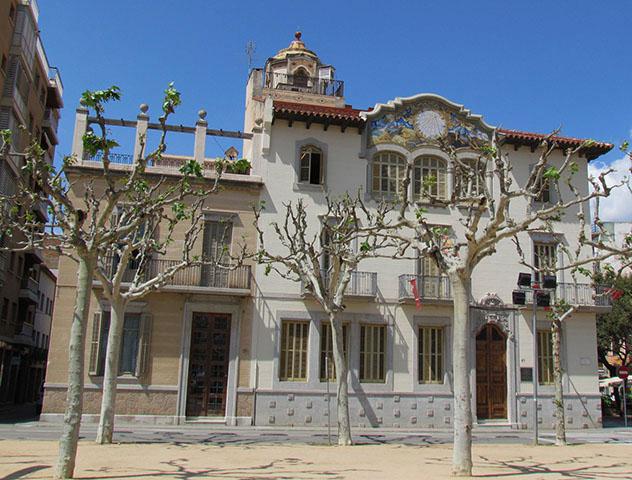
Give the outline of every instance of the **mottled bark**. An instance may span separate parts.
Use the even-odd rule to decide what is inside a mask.
[[[113,434],[115,410],[116,393],[122,335],[124,323],[125,303],[120,301],[113,300],[111,305],[110,322],[107,343],[101,407],[100,418],[96,438],[96,442],[100,444],[111,444]]]
[[[94,258],[80,257],[78,267],[76,296],[68,348],[68,381],[66,407],[62,432],[59,442],[59,451],[58,462],[55,476],[59,479],[73,478],[82,412],[83,401],[85,339],[87,322],[89,310],[93,279]]]
[[[470,337],[469,306],[471,283],[471,275],[467,272],[449,273],[454,302],[453,339],[453,372],[454,394],[454,434],[453,467],[452,472],[454,476],[471,476],[472,470],[472,417],[471,402],[469,349]]]
[[[343,446],[352,445],[352,440],[350,428],[349,403],[348,396],[348,372],[347,363],[344,354],[344,343],[343,328],[341,322],[337,320],[335,313],[330,313],[329,318],[332,335],[332,348],[336,373],[337,399],[338,444]]]
[[[556,445],[562,446],[566,445],[566,432],[564,412],[564,405],[562,379],[561,352],[561,319],[554,319],[552,325],[552,335],[554,366],[554,377],[555,397],[554,401],[555,405],[556,419]]]

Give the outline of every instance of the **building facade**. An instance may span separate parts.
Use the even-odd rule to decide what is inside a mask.
[[[469,138],[489,139],[494,130],[501,137],[510,156],[516,182],[522,183],[537,160],[535,149],[545,135],[494,128],[462,106],[432,93],[397,99],[365,111],[345,104],[343,82],[335,78],[335,68],[322,62],[297,34],[291,44],[266,61],[265,68],[252,70],[246,88],[243,151],[253,166],[247,181],[260,185],[251,195],[267,205],[260,218],[269,251],[281,252],[271,224],[283,221],[284,204],[302,199],[308,207],[310,227],[318,234],[326,196],[361,191],[369,208],[396,192],[408,161],[414,164],[409,198],[423,204],[420,185],[429,174],[436,178],[436,195],[447,197],[464,186],[449,158],[436,144],[442,135],[455,144],[463,161],[475,161],[475,155],[465,147]],[[137,311],[153,316],[149,339],[150,377],[121,377],[119,414],[155,422],[204,421],[248,425],[325,426],[335,414],[330,392],[335,391],[326,367],[332,350],[326,318],[316,302],[302,291],[301,285],[254,266],[248,290],[234,302],[209,291],[183,294],[169,291],[154,293]],[[343,316],[349,370],[351,419],[356,426],[419,428],[450,428],[453,416],[451,351],[453,306],[449,282],[428,258],[410,260],[366,259],[352,275]],[[474,276],[471,303],[471,379],[474,420],[526,428],[532,420],[528,401],[533,391],[532,365],[538,361],[542,425],[547,428],[553,425],[552,353],[549,321],[543,308],[537,308],[537,332],[531,331],[531,310],[514,307],[511,296],[520,268],[512,242],[499,243],[497,253],[479,265]],[[569,428],[587,428],[602,424],[597,372],[595,315],[609,308],[588,283],[576,285],[559,272],[557,296],[579,307],[564,329],[564,384]],[[523,235],[520,241],[534,262],[564,263],[558,244],[575,240],[580,227],[571,211],[556,224],[554,234]],[[55,312],[53,350],[62,355],[69,324],[61,325],[72,307],[74,277],[60,268],[60,299],[63,291],[69,305]],[[54,374],[49,371],[46,385],[45,418],[60,418],[64,387],[64,359],[59,358]],[[597,142],[577,156],[579,189],[588,192],[587,163],[613,147]],[[448,209],[429,207],[430,223],[457,229],[457,214]],[[98,375],[87,376],[87,418],[98,411]],[[227,366],[217,367],[211,339],[217,332],[225,343]],[[582,145],[580,139],[558,137],[559,148]],[[423,307],[417,309],[410,282],[416,279]],[[93,313],[106,311],[95,288]],[[236,199],[230,205],[240,220],[246,213]],[[221,213],[226,208],[217,197],[209,207]],[[217,381],[214,372],[228,370],[228,382]],[[554,191],[537,200],[542,203],[553,201]],[[211,392],[219,393],[228,400],[219,405]],[[553,165],[563,160],[559,149],[552,156]],[[258,248],[256,236],[249,232],[252,250]],[[538,343],[538,358],[533,357],[533,341]]]
[[[50,66],[39,35],[37,2],[33,0],[11,0],[1,2],[0,15],[0,130],[8,129],[12,131],[13,150],[20,152],[33,141],[38,141],[45,152],[46,161],[52,164],[57,143],[57,128],[62,106],[63,88],[58,70]],[[11,252],[0,251],[0,403],[22,403],[36,400],[42,383],[48,344],[41,339],[48,338],[54,295],[54,276],[46,266],[41,251]],[[24,175],[21,169],[23,160],[18,155],[0,159],[0,191],[7,196],[14,193],[18,177]],[[35,215],[42,220],[47,220],[47,213],[43,203],[34,208]],[[0,236],[0,246],[9,247],[20,239]]]
[[[236,410],[238,378],[247,377],[248,362],[239,363],[238,358],[249,351],[251,340],[251,300],[252,282],[251,265],[245,264],[229,270],[204,266],[193,266],[177,273],[169,284],[158,291],[128,305],[125,318],[116,413],[125,417],[172,423],[175,419],[217,417]],[[256,243],[252,205],[258,201],[262,184],[258,175],[226,173],[222,177],[221,192],[208,196],[203,207],[204,229],[194,247],[193,256],[210,259],[217,258],[226,249],[234,254],[240,242]],[[65,406],[67,374],[67,346],[76,289],[76,265],[72,259],[61,257],[59,267],[58,292],[45,390],[42,419],[60,419]],[[87,339],[84,411],[87,419],[94,419],[100,406],[110,307],[97,282],[92,293]],[[152,181],[162,178],[167,182],[180,177],[179,169],[185,160],[195,158],[203,167],[202,188],[211,188],[215,180],[214,160],[205,157],[206,136],[220,135],[239,140],[245,136],[241,132],[209,130],[202,111],[195,127],[171,126],[191,139],[193,155],[166,154],[146,168],[147,180]],[[89,117],[86,109],[80,107],[76,112],[74,153],[79,160],[69,172],[76,185],[72,192],[78,202],[82,197],[82,180],[100,175],[101,160],[84,155],[82,137],[94,118]],[[164,255],[154,257],[147,268],[158,273],[182,258],[181,250],[187,225],[180,223],[173,236],[174,240]],[[139,138],[150,130],[161,128],[159,124],[152,124],[144,105],[136,120],[125,121],[125,132],[136,139],[135,148],[139,148]],[[113,152],[110,157],[113,173],[129,171],[133,158],[131,154]],[[227,158],[237,159],[237,150],[233,148],[226,151]],[[106,124],[120,126],[121,121],[109,119]],[[128,274],[136,273],[131,263]],[[167,229],[158,229],[165,235]]]
[[[363,112],[345,105],[342,82],[333,78],[333,68],[325,65],[298,37],[266,63],[265,69],[252,71],[247,92],[245,131],[257,132],[245,147],[265,185],[261,195],[266,204],[261,225],[283,220],[281,204],[301,198],[305,202],[317,233],[325,205],[325,196],[361,190],[368,205],[396,193],[408,162],[414,164],[408,197],[422,205],[421,184],[428,175],[436,178],[434,194],[447,199],[471,180],[459,177],[451,160],[438,146],[438,138],[446,138],[457,148],[460,161],[477,161],[467,146],[470,139],[489,140],[494,129],[464,107],[432,93],[400,98]],[[353,274],[342,316],[347,329],[351,418],[354,425],[370,426],[448,428],[452,420],[451,338],[453,309],[449,283],[427,257],[413,261],[365,260]],[[543,308],[538,309],[537,333],[531,330],[531,309],[517,309],[511,304],[519,267],[514,245],[509,241],[499,243],[496,254],[479,264],[472,280],[470,373],[475,421],[504,423],[522,429],[532,421],[528,400],[532,394],[533,341],[538,342],[541,421],[546,428],[554,423],[550,324]],[[260,267],[256,274],[256,307],[255,362],[250,386],[256,397],[253,422],[258,425],[324,425],[328,422],[325,361],[331,350],[326,317],[315,302],[302,294],[300,286],[273,274],[266,276]],[[597,372],[595,314],[607,307],[588,284],[572,285],[567,273],[559,272],[557,295],[580,309],[564,327],[564,381],[569,427],[585,428],[600,425],[601,419]],[[532,262],[565,262],[557,245],[577,238],[580,227],[571,211],[556,225],[554,234],[522,235],[521,242]],[[533,150],[544,136],[525,132],[497,129],[509,154],[516,182],[523,185],[539,155]],[[608,144],[598,144],[575,159],[582,175],[577,182],[583,192],[587,191],[587,162],[612,148]],[[429,224],[458,228],[458,215],[449,209],[427,206]],[[560,148],[552,156],[552,164],[561,165],[563,148],[582,144],[579,139],[558,138]],[[416,279],[423,307],[415,308],[409,280]],[[268,249],[281,251],[272,231],[268,228]],[[545,191],[541,203],[554,201],[554,192]],[[515,212],[524,211],[525,204],[515,204]]]

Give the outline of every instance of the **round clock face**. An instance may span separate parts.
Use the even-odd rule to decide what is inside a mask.
[[[446,133],[446,123],[441,114],[435,111],[427,110],[419,113],[416,120],[416,125],[418,132],[426,138],[435,139],[439,138]]]

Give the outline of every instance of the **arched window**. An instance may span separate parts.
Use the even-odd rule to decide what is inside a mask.
[[[294,72],[293,77],[293,85],[297,87],[307,87],[308,85],[308,78],[309,78],[308,74],[306,70],[302,68],[299,68]]]
[[[392,152],[382,152],[375,155],[373,159],[372,170],[372,192],[387,196],[396,196],[401,193],[401,186],[406,173],[406,160],[402,155]]]
[[[437,157],[427,156],[416,158],[414,165],[414,176],[413,181],[414,195],[417,200],[432,197],[440,199],[448,199],[447,184],[447,163],[442,159]]]
[[[455,191],[458,198],[463,198],[479,196],[484,193],[485,172],[486,168],[485,163],[477,159],[469,158],[471,159],[459,159],[455,164]]]
[[[312,145],[308,145],[301,148],[300,153],[300,165],[299,182],[317,185],[322,184],[324,179],[323,170],[323,157],[322,150]]]

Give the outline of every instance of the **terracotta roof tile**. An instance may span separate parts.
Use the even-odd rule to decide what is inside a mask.
[[[294,103],[294,102],[277,101],[275,100],[273,104],[275,112],[284,113],[302,114],[324,118],[336,119],[354,121],[360,121],[364,123],[364,121],[359,114],[364,110],[355,109],[350,106],[340,107],[333,107],[318,105]]]
[[[498,129],[498,132],[502,134],[507,142],[516,145],[536,146],[549,135],[546,134],[528,132],[516,130],[504,129]],[[588,159],[594,159],[601,155],[606,153],[612,149],[614,145],[609,143],[596,141],[586,149],[586,154]],[[560,148],[573,148],[578,147],[585,143],[588,139],[584,139],[572,137],[554,136],[552,138]]]
[[[275,113],[280,118],[288,118],[295,117],[330,123],[347,123],[354,126],[363,127],[366,121],[359,114],[373,109],[369,108],[365,110],[352,108],[351,106],[339,107],[305,104],[275,100],[273,105]],[[535,147],[549,135],[538,133],[507,129],[497,130],[505,137],[505,141],[511,144]],[[595,142],[590,146],[586,148],[586,156],[590,160],[608,152],[613,148],[612,144],[604,142]],[[587,140],[573,137],[555,136],[553,138],[560,148],[573,148],[581,145]]]

